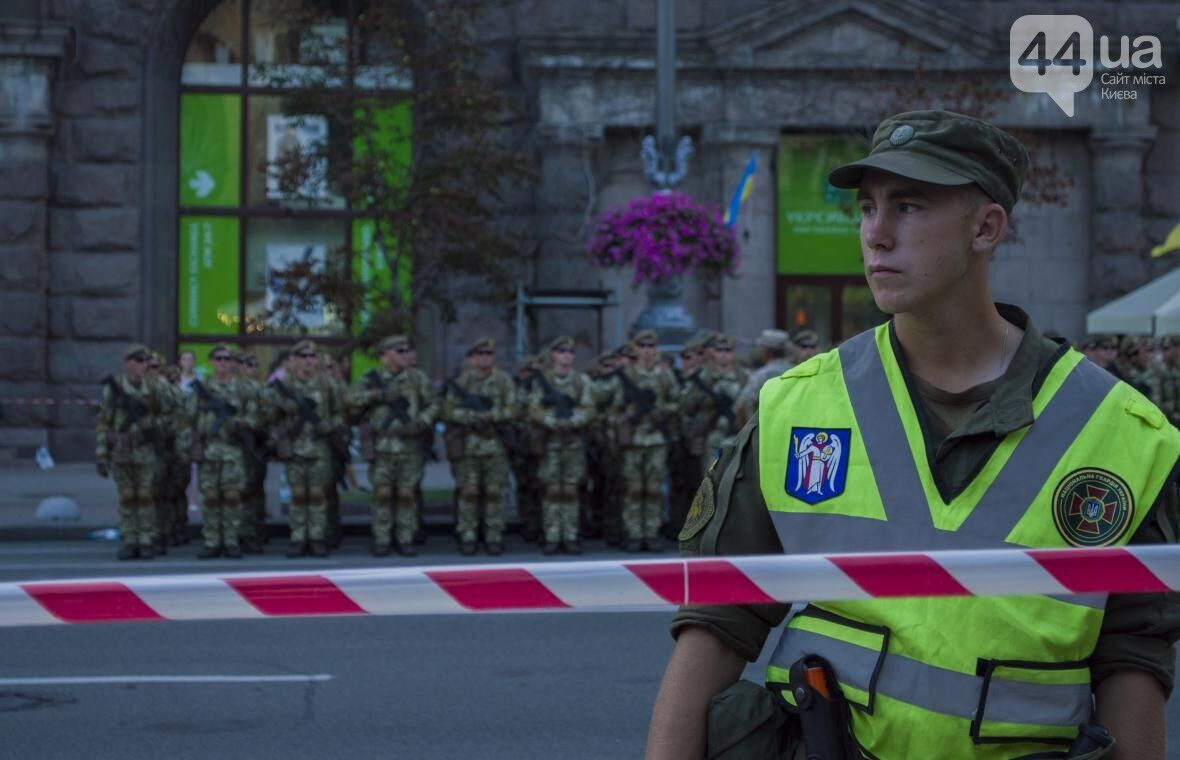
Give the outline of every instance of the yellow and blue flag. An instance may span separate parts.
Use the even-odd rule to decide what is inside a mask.
[[[1162,244],[1154,247],[1151,252],[1153,258],[1161,257],[1167,254],[1180,249],[1180,224],[1177,224],[1169,233]]]
[[[747,165],[733,195],[728,207],[724,213],[723,220],[726,225],[732,228],[736,225],[740,210],[746,199],[751,195],[753,188],[753,181],[757,166],[756,157],[756,152],[751,152]]]

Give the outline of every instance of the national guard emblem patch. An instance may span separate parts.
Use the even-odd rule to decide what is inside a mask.
[[[1110,472],[1096,468],[1083,468],[1070,473],[1058,484],[1053,496],[1053,518],[1058,531],[1069,544],[1079,547],[1094,547],[1114,544],[1125,534],[1131,524],[1134,507],[1130,489],[1122,479]]]
[[[714,487],[710,471],[702,480],[685,519],[683,527],[678,536],[679,541],[688,541],[698,534],[709,522],[716,510]]]
[[[790,456],[786,470],[785,490],[790,495],[810,504],[815,504],[842,494],[845,489],[851,438],[851,429],[792,428]]]

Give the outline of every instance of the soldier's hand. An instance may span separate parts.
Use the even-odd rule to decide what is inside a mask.
[[[104,479],[109,477],[109,468],[106,462],[98,461],[100,462],[96,462],[96,471],[99,476]]]

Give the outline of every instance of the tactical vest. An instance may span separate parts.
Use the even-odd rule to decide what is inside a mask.
[[[759,396],[759,485],[785,553],[807,553],[1126,545],[1149,511],[1180,454],[1180,435],[1157,408],[1132,389],[1070,349],[1054,363],[1032,403],[1036,424],[1007,434],[963,492],[944,503],[930,468],[920,423],[890,341],[888,325],[881,325],[765,384]],[[1083,596],[953,597],[812,603],[789,620],[767,669],[767,686],[791,707],[790,665],[807,654],[829,660],[851,709],[852,729],[862,749],[876,758],[957,757],[1009,758],[1067,747],[1092,710],[1089,662],[1104,616],[1106,595]],[[1029,561],[1028,574],[1044,573]]]

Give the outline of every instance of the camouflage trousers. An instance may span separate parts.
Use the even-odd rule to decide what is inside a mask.
[[[291,502],[289,512],[289,524],[292,543],[302,543],[307,541],[322,542],[327,541],[328,521],[326,491],[333,483],[333,465],[328,457],[311,459],[295,458],[286,463],[287,477],[291,492]]]
[[[663,501],[661,486],[666,473],[666,445],[626,447],[622,452],[622,476],[624,487],[622,517],[624,535],[627,540],[656,538],[659,531]]]
[[[458,511],[456,531],[460,540],[465,542],[477,540],[479,531],[479,500],[482,492],[485,508],[483,517],[484,539],[488,542],[496,542],[502,539],[505,523],[503,509],[503,494],[508,478],[508,461],[505,454],[496,454],[477,456],[467,456],[452,465],[458,494]]]
[[[156,527],[155,499],[156,474],[159,464],[154,451],[149,447],[142,446],[133,449],[130,462],[112,465],[112,473],[118,492],[120,531],[124,544],[151,545],[155,539]]]
[[[395,453],[378,453],[369,470],[369,479],[373,487],[371,511],[373,540],[376,545],[389,546],[393,537],[401,545],[410,545],[418,528],[418,510],[415,496],[423,477],[424,460],[421,448],[413,447],[404,451]]]
[[[212,548],[239,546],[242,500],[246,485],[246,474],[243,461],[240,457],[220,460],[205,460],[198,465],[198,488],[202,496],[202,516],[204,523],[202,533],[205,546]]]
[[[570,542],[579,540],[579,513],[578,487],[586,472],[586,456],[582,445],[564,447],[551,447],[545,451],[537,476],[544,485],[542,509],[542,529],[546,543]]]

